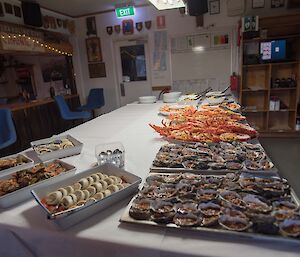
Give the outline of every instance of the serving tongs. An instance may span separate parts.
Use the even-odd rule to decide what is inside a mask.
[[[194,99],[196,100],[200,99],[202,97],[212,90],[212,89],[213,88],[209,87],[202,92],[196,95],[198,96]]]
[[[228,85],[222,92],[221,90],[221,94],[225,93],[230,87],[232,85]]]

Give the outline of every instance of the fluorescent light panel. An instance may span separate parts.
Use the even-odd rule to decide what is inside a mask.
[[[178,8],[185,7],[185,2],[184,4],[183,0],[149,0],[158,10],[173,9]]]

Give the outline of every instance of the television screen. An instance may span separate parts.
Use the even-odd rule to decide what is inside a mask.
[[[276,61],[286,59],[286,40],[272,40],[274,41],[261,42],[260,44],[260,48],[261,60],[264,61]]]

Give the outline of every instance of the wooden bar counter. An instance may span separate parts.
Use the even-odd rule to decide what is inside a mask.
[[[71,121],[66,121],[62,119],[57,106],[52,98],[46,98],[48,99],[36,100],[26,103],[19,103],[4,105],[0,105],[0,108],[9,108],[12,112],[12,113],[17,135],[17,141],[12,145],[4,149],[0,150],[0,157],[15,153],[30,147],[30,142],[36,140],[46,138],[62,132],[82,122],[80,120],[75,122]],[[80,106],[80,100],[78,94],[66,95],[65,99],[71,110],[75,111],[78,106]]]

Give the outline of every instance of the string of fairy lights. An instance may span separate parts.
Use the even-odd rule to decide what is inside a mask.
[[[49,50],[58,54],[69,56],[72,56],[72,54],[61,50],[54,47],[48,44],[41,42],[38,40],[31,37],[27,36],[24,34],[9,35],[5,35],[1,34],[0,37],[2,39],[6,39],[27,38],[25,39],[30,40],[35,44],[39,45],[39,46]]]

